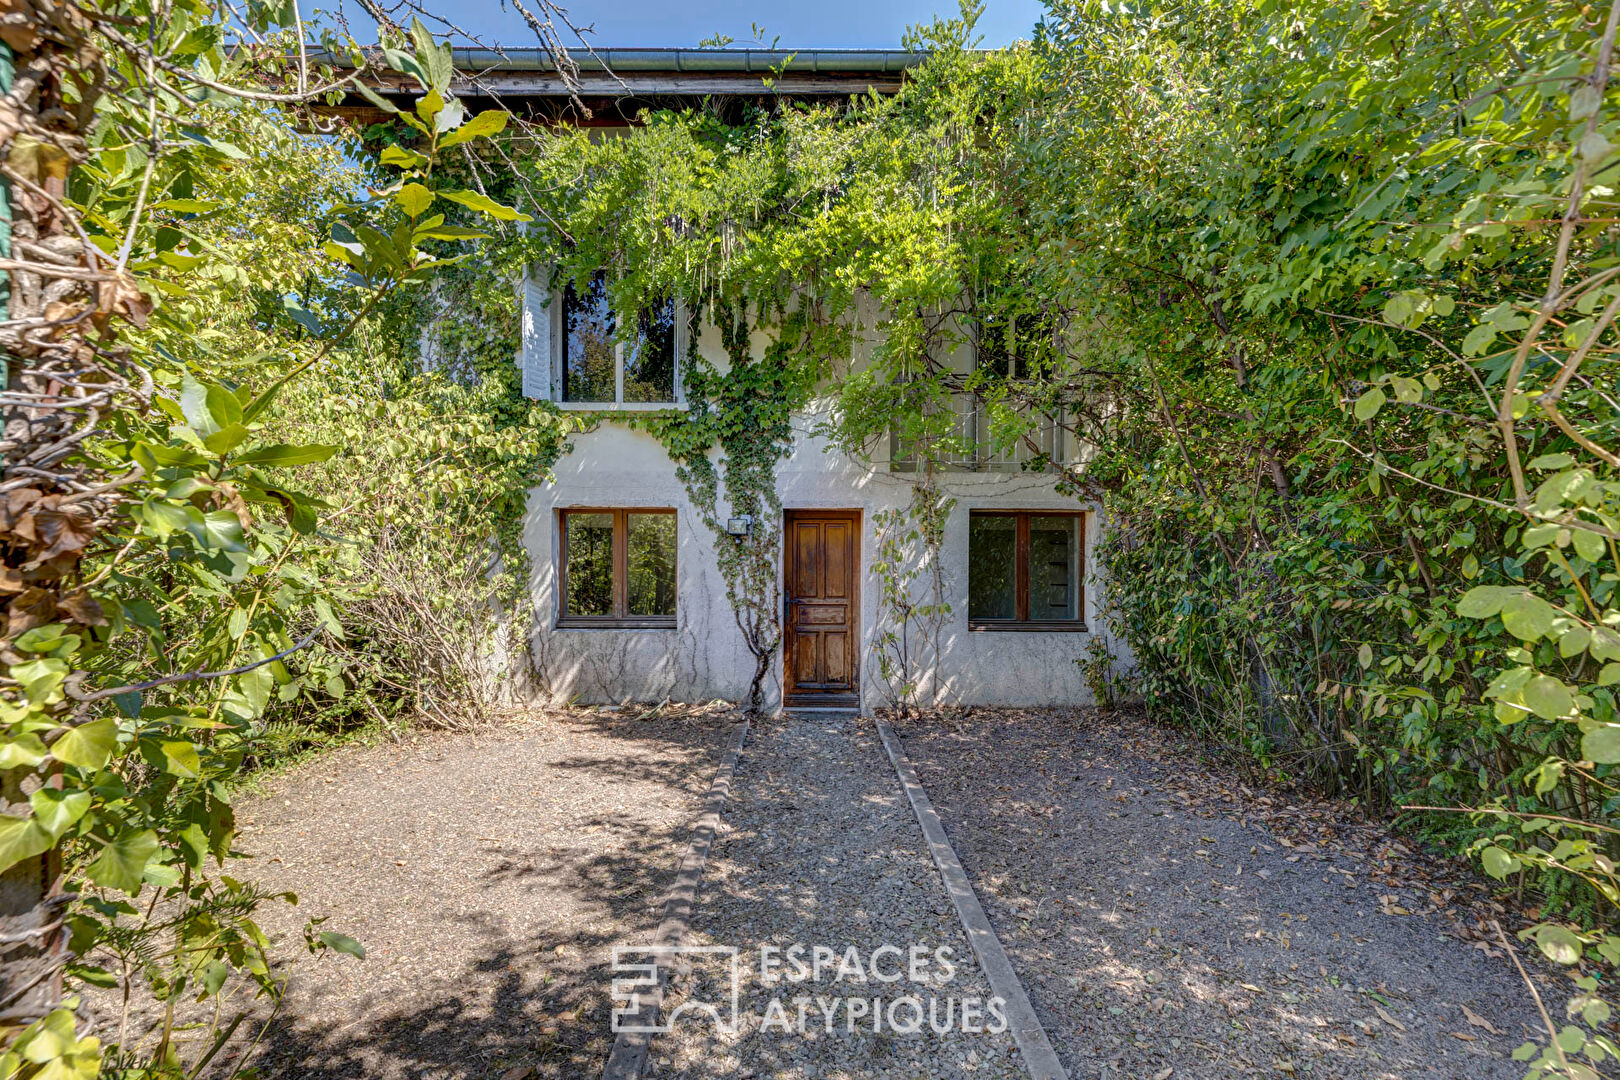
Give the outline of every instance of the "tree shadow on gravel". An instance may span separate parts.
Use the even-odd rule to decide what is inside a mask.
[[[704,721],[659,722],[567,713],[569,745],[560,752],[542,732],[533,749],[481,758],[483,743],[450,747],[441,757],[429,747],[364,754],[347,778],[338,759],[333,772],[360,807],[333,826],[360,835],[368,855],[331,895],[307,896],[299,916],[333,913],[331,926],[376,947],[369,959],[294,957],[298,935],[291,920],[274,928],[291,985],[285,1003],[255,1049],[243,1038],[214,1064],[220,1076],[244,1057],[267,1080],[404,1080],[572,1080],[599,1077],[610,1043],[612,949],[648,943],[715,770],[735,731],[735,718],[722,713]],[[254,850],[275,851],[321,814],[335,787],[322,777],[298,777],[276,794]],[[377,882],[418,868],[387,857],[395,843],[426,847],[437,860],[413,882],[401,881],[394,906],[384,913]],[[313,867],[299,865],[267,882],[307,895],[330,885]],[[422,805],[468,804],[468,811],[429,816]],[[661,804],[658,814],[645,813],[648,800]],[[499,800],[502,814],[480,809]]]
[[[1130,716],[1113,717],[1088,710],[983,710],[898,724],[906,749],[1049,1032],[1073,1075],[1152,1076],[1173,1068],[1177,1080],[1285,1073],[1359,1080],[1508,1080],[1524,1073],[1507,1055],[1536,1025],[1511,962],[1456,940],[1476,886],[1419,871],[1414,853],[1352,808],[1293,796],[1273,798],[1204,763],[1191,739]]]

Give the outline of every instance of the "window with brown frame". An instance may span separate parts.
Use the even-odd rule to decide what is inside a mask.
[[[673,509],[593,509],[560,510],[561,545],[559,627],[630,628],[676,628],[676,517]]]
[[[975,630],[1086,631],[1083,589],[1085,517],[1083,512],[1023,511],[971,511],[969,517],[969,628]]]

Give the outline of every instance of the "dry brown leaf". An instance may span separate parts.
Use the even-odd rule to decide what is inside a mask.
[[[1391,1016],[1385,1009],[1380,1006],[1375,1006],[1374,1011],[1383,1022],[1401,1031],[1408,1030],[1406,1026]]]
[[[1463,1032],[1450,1032],[1449,1035],[1454,1038],[1467,1042],[1477,1041],[1477,1037],[1469,1033]]]
[[[1494,1035],[1500,1035],[1505,1034],[1487,1020],[1477,1014],[1465,1004],[1460,1007],[1466,1019],[1471,1026],[1483,1029]]]

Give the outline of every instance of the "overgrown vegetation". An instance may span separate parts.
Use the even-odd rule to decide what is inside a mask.
[[[165,1002],[215,997],[232,982],[275,992],[252,910],[264,898],[220,871],[232,845],[231,780],[290,741],[266,733],[419,714],[460,725],[485,711],[526,665],[527,571],[518,534],[526,495],[563,447],[570,425],[517,392],[515,288],[526,267],[548,268],[554,288],[604,270],[621,312],[671,297],[721,338],[726,364],[688,357],[685,411],[636,418],[666,445],[711,529],[739,627],[756,660],[755,705],[779,647],[777,468],[796,412],[815,405],[822,432],[857,456],[893,437],[917,462],[914,512],[880,521],[883,600],[901,631],[879,644],[898,703],[916,702],[942,609],[937,552],[945,505],[928,480],[968,453],[956,403],[973,399],[996,451],[1024,442],[1031,470],[1106,509],[1111,531],[1098,557],[1147,708],[1245,753],[1257,772],[1300,776],[1373,805],[1477,809],[1424,819],[1500,879],[1528,873],[1563,922],[1531,933],[1553,960],[1581,967],[1570,1023],[1522,1052],[1533,1071],[1580,1079],[1616,1058],[1596,977],[1616,964],[1620,644],[1620,455],[1615,451],[1620,95],[1610,75],[1619,5],[1469,0],[1388,8],[1323,0],[1197,3],[1167,11],[1055,0],[1030,45],[988,54],[972,50],[972,11],[914,37],[934,53],[896,97],[810,107],[782,102],[724,122],[710,109],[652,116],[626,139],[524,130],[447,100],[448,55],[419,30],[378,61],[419,81],[419,104],[339,144],[294,132],[293,118],[332,75],[298,62],[282,16],[257,7],[229,33],[225,8],[94,5],[0,30],[18,57],[19,112],[2,114],[13,219],[3,518],[5,628],[0,863],[39,902],[4,931],[4,1075],[189,1072],[212,1044],[179,1045],[171,1029],[83,1038],[54,974],[67,961],[76,986],[147,984]],[[1087,442],[1083,472],[1045,458],[1039,431],[1058,422]],[[1117,659],[1093,650],[1081,659],[1103,696],[1120,691]],[[359,948],[333,931],[312,931],[314,947]],[[154,28],[149,42],[124,38],[129,18]],[[756,521],[746,538],[722,528],[737,513]]]

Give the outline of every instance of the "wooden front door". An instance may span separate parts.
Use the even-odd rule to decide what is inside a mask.
[[[858,541],[860,511],[833,511],[787,510],[785,514],[784,573],[786,610],[784,649],[784,701],[787,706],[858,706],[859,574]]]

